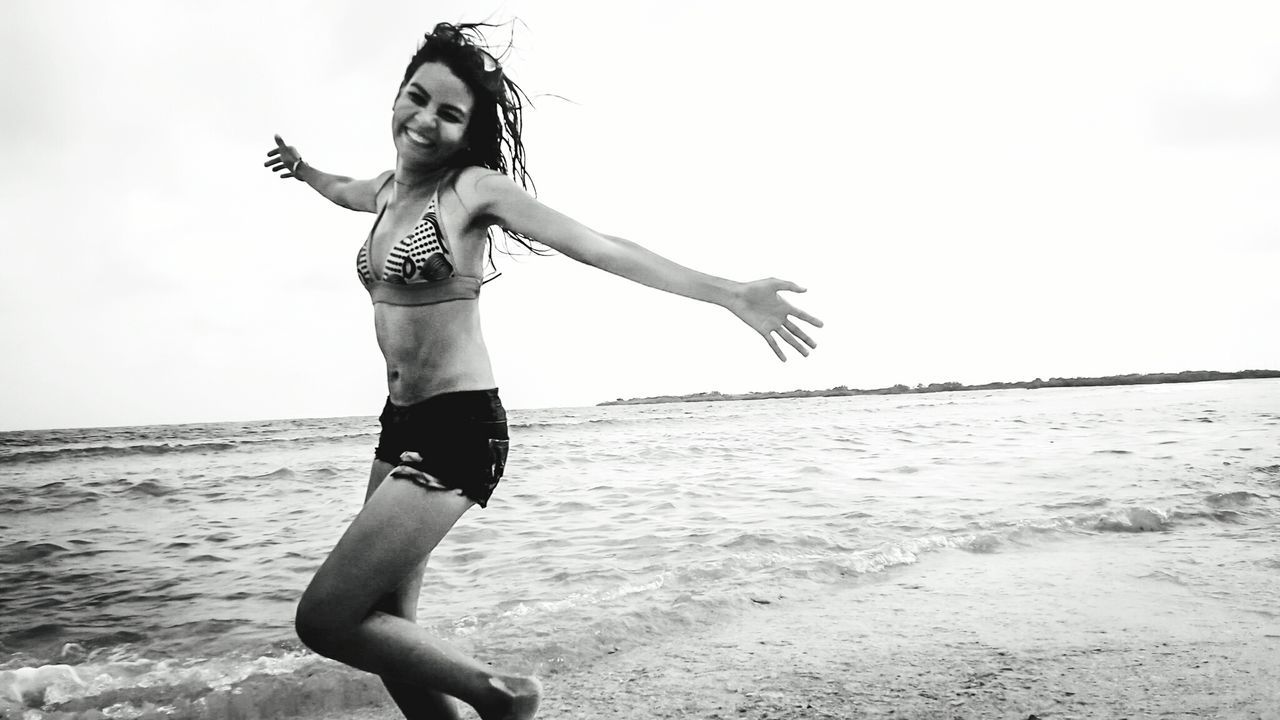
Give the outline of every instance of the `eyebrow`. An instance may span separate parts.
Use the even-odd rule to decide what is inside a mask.
[[[458,113],[463,117],[468,117],[468,112],[455,105],[446,103],[441,103],[442,107],[450,109]],[[416,82],[411,82],[409,87],[426,96],[431,98],[431,93],[426,90],[426,89]]]

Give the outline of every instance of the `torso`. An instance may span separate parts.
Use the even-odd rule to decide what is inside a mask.
[[[446,392],[486,389],[497,387],[481,331],[478,298],[453,300],[425,305],[397,305],[374,302],[374,322],[378,343],[386,362],[388,390],[391,401],[398,405],[409,405]],[[423,236],[422,215],[436,197],[435,223],[443,234],[444,255],[457,275],[479,279],[482,274],[488,229],[473,222],[449,184],[454,176],[448,176],[437,194],[434,190],[408,192],[389,183],[378,195],[379,219],[356,260],[364,282],[371,274],[374,281],[397,280],[397,269],[402,266],[407,247],[404,239],[415,231],[416,258],[422,258],[432,247],[432,238]],[[436,257],[425,263],[438,275],[443,273]],[[411,260],[409,266],[421,265]]]

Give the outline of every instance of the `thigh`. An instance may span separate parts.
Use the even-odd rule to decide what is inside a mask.
[[[393,469],[395,465],[375,458],[372,462],[365,498],[366,503],[367,502]]]
[[[346,625],[361,622],[383,597],[411,582],[431,552],[472,504],[472,500],[455,492],[428,490],[405,480],[392,479],[380,483],[316,574],[303,596],[302,604],[320,612],[330,622]]]
[[[409,575],[400,586],[380,599],[374,609],[411,620],[416,620],[417,604],[421,589],[424,575],[429,559],[428,554]],[[387,462],[375,459],[372,463],[365,499],[366,503],[395,466]]]
[[[422,561],[396,589],[384,596],[375,604],[374,609],[382,612],[416,622],[419,597],[423,586],[425,572],[429,561],[429,557]]]

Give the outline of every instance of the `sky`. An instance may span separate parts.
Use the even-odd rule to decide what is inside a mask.
[[[229,2],[10,0],[0,4],[0,287],[0,430],[377,414],[387,393],[368,297],[354,275],[354,258],[373,216],[342,210],[295,181],[279,180],[261,166],[277,132],[318,169],[369,178],[394,165],[389,113],[400,75],[422,36],[439,20],[519,20],[492,38],[512,48],[504,66],[535,100],[526,117],[527,158],[542,201],[597,229],[631,239],[689,267],[738,281],[777,276],[809,288],[791,300],[826,321],[813,356],[780,363],[759,336],[720,308],[653,291],[561,257],[496,256],[502,277],[484,287],[481,314],[499,385],[508,408],[569,407],[643,395],[1033,379],[1128,373],[1280,367],[1280,202],[1280,47],[1274,40],[1280,9],[1269,2],[790,2],[785,5],[684,0],[523,2]]]

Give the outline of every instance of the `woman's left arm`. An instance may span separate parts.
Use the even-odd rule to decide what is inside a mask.
[[[458,182],[459,189],[466,194],[473,192],[477,218],[532,238],[573,259],[653,288],[725,307],[762,336],[780,360],[787,360],[775,338],[775,334],[805,356],[817,345],[796,323],[792,316],[818,328],[823,325],[819,319],[795,307],[778,295],[779,291],[805,292],[794,283],[773,278],[743,283],[713,276],[685,267],[628,240],[600,234],[532,198],[504,175],[491,172],[476,176],[474,182]]]

